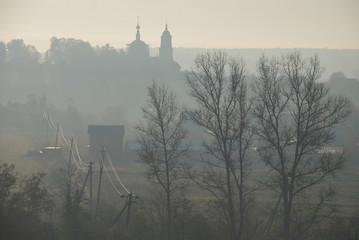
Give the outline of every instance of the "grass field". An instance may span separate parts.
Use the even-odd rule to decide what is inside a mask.
[[[25,137],[18,134],[10,134],[6,133],[4,134],[0,134],[0,161],[16,165],[16,171],[22,174],[29,174],[34,173],[40,171],[46,171],[42,165],[31,157],[27,156],[29,151],[37,151],[32,143],[32,142]]]
[[[47,159],[39,155],[29,154],[38,152],[38,146],[32,142],[30,137],[23,134],[14,134],[4,133],[0,135],[0,161],[16,165],[16,172],[28,175],[40,171],[46,173],[50,179],[54,178],[53,183],[58,183],[60,175],[58,170],[60,167],[66,169],[68,154],[66,151],[60,159]],[[345,213],[349,213],[355,210],[359,209],[359,169],[351,166],[358,166],[355,164],[344,168],[337,177],[337,181],[333,182],[337,187],[336,205]],[[134,150],[127,151],[123,160],[116,163],[117,172],[121,177],[125,185],[135,193],[143,195],[147,194],[152,185],[146,177],[146,168],[140,163],[137,155]],[[266,175],[267,169],[259,162],[255,162],[252,166],[252,175],[254,179],[258,179]],[[118,197],[112,188],[108,179],[103,179],[104,190],[109,192],[103,194],[109,198],[114,198],[111,202],[116,203]],[[263,205],[272,201],[273,194],[265,192],[258,192],[257,203]],[[201,191],[190,191],[190,199],[199,201],[204,200],[208,200],[211,196]],[[87,148],[80,148],[80,153],[86,162]],[[96,183],[98,176],[98,165],[94,170],[94,180]],[[84,146],[88,143],[84,142],[78,146]]]

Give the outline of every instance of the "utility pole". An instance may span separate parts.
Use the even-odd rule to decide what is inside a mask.
[[[128,202],[127,200],[124,206],[121,210],[120,212],[115,219],[114,223],[116,223],[119,219],[124,211],[127,207],[128,206]],[[122,196],[122,198],[126,196],[122,195],[121,198]]]
[[[90,162],[89,168],[90,186],[90,197],[89,204],[91,215],[93,215],[92,199],[92,168],[93,162]]]
[[[118,221],[122,214],[125,210],[127,208],[126,225],[127,228],[129,224],[129,223],[131,208],[132,203],[135,203],[136,201],[139,197],[132,194],[132,192],[130,192],[127,196],[123,195],[121,196],[122,198],[126,197],[127,199],[125,204],[116,218],[114,222],[116,223]]]
[[[97,198],[96,207],[96,216],[98,216],[98,211],[100,199],[101,184],[102,180],[103,166],[104,168],[103,162],[104,164],[105,150],[104,146],[102,146],[100,150],[101,159],[102,159],[100,163],[100,172],[98,188]]]
[[[70,193],[71,177],[71,161],[72,157],[73,145],[73,138],[72,136],[70,150],[68,165],[68,193],[70,197]]]
[[[89,169],[85,178],[85,179],[81,192],[81,194],[83,194],[87,181],[88,178],[90,173],[90,167],[89,165]]]
[[[130,214],[132,201],[132,198],[133,196],[131,191],[128,195],[128,203],[127,212],[126,223],[126,227],[128,227],[129,223]]]
[[[81,195],[83,194],[87,183],[88,178],[90,178],[90,188],[89,186],[90,190],[89,199],[90,199],[89,203],[89,207],[91,214],[93,213],[92,208],[92,174],[93,162],[90,162],[88,171],[86,175],[85,180],[82,187],[81,191]]]
[[[56,139],[55,144],[55,151],[57,148],[58,139],[59,127],[59,123],[57,123]],[[72,136],[71,145],[71,152],[72,150],[72,144],[73,138]]]
[[[67,200],[66,207],[67,205],[66,214],[66,219],[68,219],[71,215],[70,200],[71,202],[71,160],[72,156],[73,142],[73,137],[71,140],[71,146],[70,151],[68,165],[68,169],[67,189],[66,202]]]
[[[47,114],[47,119],[46,123],[47,127],[46,132],[46,146],[49,146],[48,140],[49,136],[49,112],[45,113]]]

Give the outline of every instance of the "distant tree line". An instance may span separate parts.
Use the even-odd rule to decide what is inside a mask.
[[[134,64],[128,60],[127,53],[124,49],[117,49],[107,44],[103,46],[91,46],[90,43],[79,39],[69,38],[59,38],[53,37],[50,41],[50,48],[45,51],[43,55],[38,52],[34,46],[25,44],[24,40],[20,39],[14,39],[7,43],[0,42],[0,64],[8,63],[21,65],[32,64],[46,64],[66,66],[74,65],[75,66],[96,66],[99,68],[106,68],[108,69],[113,67],[126,69],[127,67],[136,68]],[[159,68],[153,62],[149,61],[148,63],[151,68]],[[149,66],[141,66],[141,68],[148,68]]]
[[[93,80],[110,81],[121,79],[125,79],[134,75],[140,78],[144,75],[149,74],[157,77],[170,72],[179,73],[178,70],[164,68],[158,62],[149,60],[145,65],[139,65],[135,62],[129,60],[127,52],[122,49],[116,49],[108,44],[101,46],[91,46],[89,43],[79,39],[67,38],[59,38],[53,37],[50,41],[50,48],[41,55],[33,45],[26,45],[22,39],[14,39],[7,43],[0,42],[0,66],[2,70],[0,77],[3,82],[23,82],[27,79],[34,83],[45,82],[50,80],[53,82],[65,83],[73,81],[77,83],[81,83],[88,82]]]
[[[93,47],[87,42],[71,38],[59,38],[53,37],[51,40],[50,48],[46,51],[44,57],[40,58],[41,56],[34,46],[26,45],[22,39],[15,39],[5,44],[4,42],[0,42],[0,63],[24,63],[42,63],[44,62],[52,64],[75,64],[84,65],[102,62],[106,63],[118,61],[124,55],[125,55],[123,51],[118,51],[109,45],[108,44],[102,47]]]
[[[7,43],[0,42],[0,101],[15,100],[21,99],[22,101],[30,94],[51,96],[50,100],[58,105],[70,97],[78,104],[79,108],[84,109],[88,112],[93,109],[97,111],[102,108],[110,107],[109,102],[124,102],[123,98],[128,98],[136,96],[133,102],[142,101],[146,85],[154,79],[165,81],[181,82],[182,74],[178,69],[165,68],[157,61],[148,60],[147,64],[138,65],[130,61],[126,51],[122,49],[116,49],[108,44],[103,46],[92,46],[87,42],[78,39],[53,37],[50,44],[50,48],[41,55],[34,46],[28,45],[21,39],[14,39]],[[97,98],[92,98],[95,91]]]

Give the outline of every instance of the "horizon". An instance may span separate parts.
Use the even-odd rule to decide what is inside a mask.
[[[230,50],[277,50],[275,49],[282,50],[298,49],[307,50],[315,50],[313,49],[320,50],[359,50],[359,48],[341,48],[319,47],[211,47],[189,46],[173,46],[173,49],[204,49],[213,50],[217,49]],[[17,40],[19,39],[24,41],[25,45],[30,45],[35,47],[40,54],[44,54],[50,47],[51,41],[51,37],[48,41],[47,45],[42,44],[42,47],[38,47],[38,41],[34,41],[28,40],[24,38],[18,37],[20,38],[13,38],[3,41],[5,40],[0,39],[0,42],[4,42],[6,44],[12,40]],[[127,44],[131,43],[131,41],[127,42],[124,47],[114,45],[107,42],[97,44],[93,43],[93,41],[85,39],[77,38],[69,36],[68,37],[64,37],[52,36],[59,39],[63,38],[68,39],[73,39],[80,40],[84,42],[88,42],[92,47],[100,47],[104,46],[108,44],[113,47],[117,50],[127,50]],[[152,46],[148,44],[150,49],[159,49],[160,46]],[[41,42],[45,42],[42,39]]]

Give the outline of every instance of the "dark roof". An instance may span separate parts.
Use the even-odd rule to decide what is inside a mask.
[[[92,136],[122,136],[125,134],[123,125],[88,125],[88,134]]]

